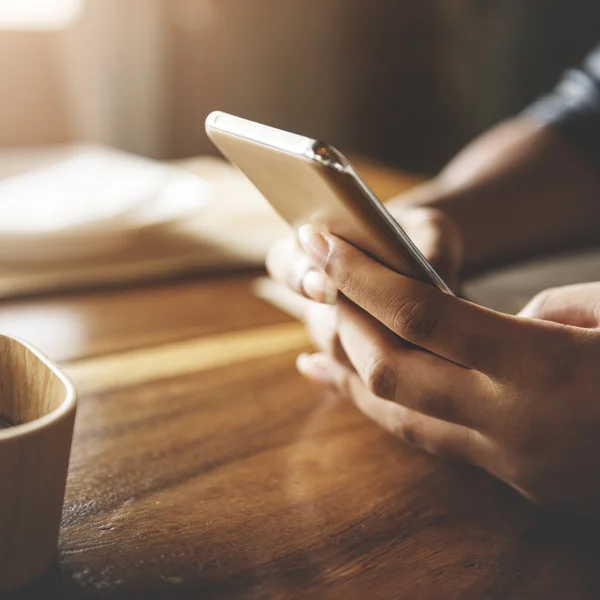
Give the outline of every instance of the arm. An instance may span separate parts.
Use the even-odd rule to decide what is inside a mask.
[[[495,128],[469,145],[435,179],[405,196],[402,203],[440,208],[450,216],[460,231],[463,242],[463,259],[466,272],[481,270],[498,263],[522,258],[536,253],[589,244],[600,240],[600,172],[550,126],[541,127],[525,118],[517,118]]]
[[[431,182],[402,197],[401,204],[437,207],[445,211],[455,222],[463,238],[465,267],[467,271],[478,270],[503,261],[522,258],[535,253],[589,244],[600,240],[600,46],[587,60],[581,69],[567,73],[555,90],[528,109],[524,115],[501,124],[471,143]]]

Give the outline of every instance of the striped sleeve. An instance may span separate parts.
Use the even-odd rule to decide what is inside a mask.
[[[561,130],[565,137],[591,159],[600,170],[600,44],[588,56],[580,68],[567,71],[554,89],[548,94],[542,97],[526,108],[523,114],[541,123],[554,126]]]

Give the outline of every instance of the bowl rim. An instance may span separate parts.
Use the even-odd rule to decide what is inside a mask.
[[[34,420],[12,426],[4,429],[0,429],[0,442],[14,438],[18,438],[51,426],[55,423],[60,421],[70,413],[76,411],[77,401],[77,393],[74,385],[62,370],[52,361],[33,345],[17,337],[4,334],[0,334],[0,340],[9,340],[22,346],[30,352],[55,376],[56,376],[63,386],[65,391],[65,395],[63,400],[57,408],[45,415]]]

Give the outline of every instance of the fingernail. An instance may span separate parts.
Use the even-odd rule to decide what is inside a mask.
[[[330,384],[332,380],[329,367],[329,361],[322,355],[311,355],[305,353],[298,355],[296,362],[296,366],[299,372],[310,379],[321,383]]]
[[[331,304],[335,304],[337,296],[337,289],[328,277],[324,274],[314,269],[310,269],[303,275],[302,288],[308,297],[320,303]]]
[[[322,273],[317,271],[314,269],[309,269],[304,275],[302,281],[302,287],[307,296],[316,301],[321,303],[325,302],[327,294],[328,280],[327,276]]]
[[[313,225],[302,225],[298,231],[298,238],[303,250],[314,260],[320,265],[323,265],[326,261],[330,250],[330,246],[328,241],[324,235],[324,232]]]

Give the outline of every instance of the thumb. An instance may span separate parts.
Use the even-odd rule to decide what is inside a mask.
[[[394,207],[391,213],[414,242],[433,267],[452,289],[456,290],[458,286],[458,274],[462,260],[462,242],[461,237],[453,221],[444,213],[438,209],[422,208]]]
[[[538,294],[519,312],[519,316],[529,318],[545,320],[567,325],[589,328],[600,328],[600,282],[595,282],[548,289]]]

